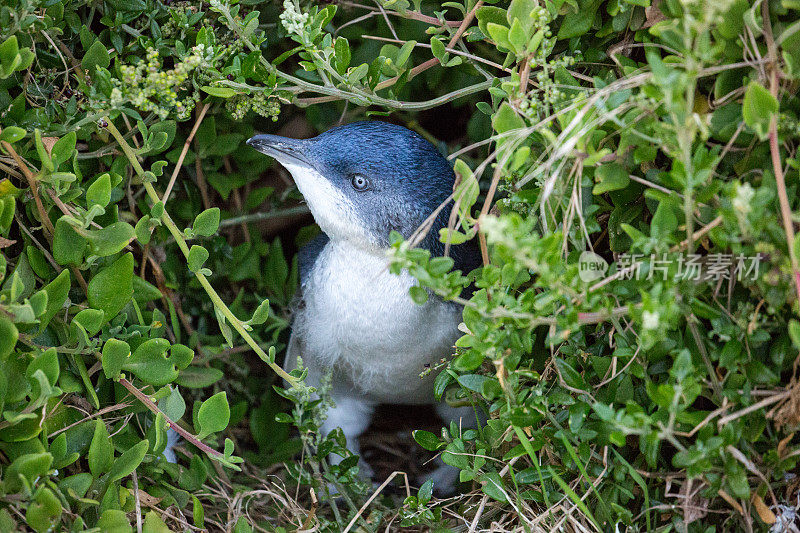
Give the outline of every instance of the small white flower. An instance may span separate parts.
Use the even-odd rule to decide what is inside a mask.
[[[291,34],[301,34],[309,17],[307,13],[303,13],[298,6],[291,0],[285,0],[283,4],[284,9],[283,13],[279,17],[285,29]]]
[[[660,317],[658,312],[653,312],[645,310],[642,316],[642,321],[644,329],[649,330],[654,330],[658,328],[659,324],[659,319]]]
[[[112,89],[110,97],[110,104],[114,107],[123,104],[123,95],[120,89],[116,87]]]
[[[743,215],[747,215],[751,210],[751,204],[756,192],[749,183],[744,183],[746,184],[736,186],[736,195],[732,201],[733,206],[737,212]]]

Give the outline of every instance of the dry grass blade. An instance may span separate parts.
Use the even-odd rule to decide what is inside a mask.
[[[172,190],[177,177],[182,167],[183,161],[187,153],[192,141],[210,106],[210,103],[206,103],[199,111],[194,124],[184,144],[166,189],[162,197],[162,201],[165,205]]]

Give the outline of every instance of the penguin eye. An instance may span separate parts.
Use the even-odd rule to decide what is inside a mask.
[[[360,174],[354,174],[351,179],[351,182],[354,189],[358,191],[364,191],[368,189],[370,185],[370,181],[364,176]]]

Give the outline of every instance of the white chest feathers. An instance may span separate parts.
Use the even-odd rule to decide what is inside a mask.
[[[336,370],[337,375],[347,377],[351,384],[377,401],[405,403],[430,403],[430,379],[422,380],[418,377],[425,366],[451,354],[453,345],[459,335],[460,309],[432,297],[422,306],[411,301],[408,290],[416,281],[408,274],[393,275],[388,271],[388,259],[340,241],[330,241],[322,251],[302,287],[303,303],[296,317],[292,333],[301,340],[303,356],[313,365]]]

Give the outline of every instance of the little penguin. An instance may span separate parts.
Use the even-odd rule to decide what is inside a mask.
[[[415,303],[408,290],[418,283],[406,270],[397,275],[390,272],[387,251],[393,230],[408,239],[424,222],[434,220],[419,246],[430,251],[432,256],[444,256],[445,249],[438,232],[450,219],[455,173],[444,156],[424,137],[404,127],[381,121],[361,121],[339,126],[307,140],[264,134],[251,137],[246,144],[278,161],[290,172],[322,233],[299,251],[299,289],[285,365],[287,372],[295,367],[299,355],[308,371],[306,383],[317,387],[325,373],[331,373],[331,398],[334,403],[321,430],[326,433],[341,427],[351,451],[359,454],[358,437],[368,428],[375,407],[380,404],[433,404],[433,376],[419,377],[426,368],[452,356],[463,309],[459,305],[430,294],[424,305]],[[466,274],[480,265],[480,253],[473,240],[448,249],[455,268]],[[471,407],[454,408],[441,401],[435,407],[444,421],[457,420],[464,428],[476,425],[476,414]],[[444,466],[432,474],[438,490],[451,490],[459,472]]]

